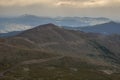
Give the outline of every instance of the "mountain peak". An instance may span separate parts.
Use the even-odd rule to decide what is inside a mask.
[[[119,23],[112,21],[107,24],[120,24],[120,23]]]
[[[47,23],[49,24],[44,24],[41,26],[56,26],[56,25],[52,23]]]
[[[45,24],[37,26],[37,28],[57,28],[58,26],[52,23],[47,23],[49,24]]]
[[[112,22],[104,23],[104,24],[97,25],[97,26],[104,26],[104,27],[108,27],[108,26],[110,27],[110,26],[113,27],[113,26],[117,26],[117,27],[120,26],[120,23],[117,23],[117,22],[111,21]],[[95,26],[96,26],[96,25]]]

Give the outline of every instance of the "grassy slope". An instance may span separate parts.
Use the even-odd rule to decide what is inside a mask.
[[[97,68],[99,68],[99,67],[85,63],[81,62],[82,61],[75,59],[77,58],[65,57],[64,58],[54,61],[50,61],[45,63],[37,64],[25,65],[18,67],[12,71],[7,73],[6,72],[6,76],[0,79],[1,80],[19,80],[17,79],[24,80],[118,80],[120,79],[119,76],[120,74],[114,74],[108,75],[98,70]]]
[[[22,35],[17,36],[13,38],[9,38],[8,40],[0,39],[0,56],[1,54],[0,58],[0,72],[5,70],[13,66],[17,63],[28,60],[35,59],[40,59],[44,58],[55,57],[56,55],[54,54],[58,53],[63,55],[68,54],[65,56],[71,56],[74,58],[69,57],[65,57],[61,59],[55,61],[51,61],[44,63],[40,64],[24,65],[18,67],[13,70],[14,71],[7,72],[3,78],[0,78],[0,80],[119,80],[120,78],[120,74],[118,73],[114,73],[110,75],[104,73],[100,70],[110,70],[114,71],[113,67],[108,67],[108,64],[112,62],[113,61],[119,61],[112,59],[116,57],[115,51],[111,49],[111,47],[110,49],[106,39],[105,41],[95,37],[91,37],[91,35],[87,35],[84,33],[82,33],[75,31],[61,29],[54,27],[50,28],[44,28],[31,30],[21,34]],[[58,44],[48,45],[43,46],[41,47],[44,43],[48,43],[55,42],[57,41]],[[119,48],[115,47],[118,53],[119,53]],[[108,57],[109,53],[111,55]],[[114,41],[115,40],[111,41],[114,42]],[[81,59],[76,59],[79,58]]]
[[[22,48],[11,46],[9,44],[9,46],[5,44],[1,43],[3,44],[0,44],[0,56],[1,54],[0,59],[0,71],[2,71],[8,68],[9,68],[14,65],[22,61],[34,59],[39,59],[53,57],[58,55],[54,54],[53,54],[49,52],[41,50],[33,50],[35,49],[30,50],[32,49]]]

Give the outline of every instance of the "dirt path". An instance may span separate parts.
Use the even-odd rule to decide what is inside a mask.
[[[41,63],[53,60],[57,60],[63,58],[65,56],[62,56],[60,57],[49,58],[43,59],[36,59],[25,61],[22,62],[17,64],[10,68],[2,72],[0,72],[0,77],[4,77],[4,74],[11,71],[16,68],[22,65],[28,64],[32,64]]]

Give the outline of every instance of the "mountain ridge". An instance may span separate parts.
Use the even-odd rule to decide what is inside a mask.
[[[54,52],[63,53],[66,55],[73,55],[74,53],[74,57],[76,55],[86,56],[86,58],[89,57],[92,59],[92,57],[87,55],[92,55],[98,57],[99,55],[104,56],[108,54],[105,53],[112,53],[112,51],[108,49],[110,48],[105,46],[107,45],[102,44],[101,38],[103,39],[107,41],[105,41],[106,42],[108,41],[104,38],[104,37],[102,38],[103,35],[98,35],[91,37],[90,35],[83,32],[76,31],[72,30],[68,30],[61,28],[60,27],[50,23],[51,24],[46,24],[38,26],[32,29],[25,31],[20,34],[14,37],[17,37],[15,38],[11,38],[11,40],[10,40],[12,44],[16,44],[23,46],[25,46],[24,40],[32,42],[39,50],[39,48],[46,49],[47,49]],[[111,57],[112,57],[112,58],[106,57],[107,58],[111,60],[114,56],[112,55],[107,55]],[[21,43],[22,39],[24,41]],[[16,43],[16,39],[17,39],[17,43]],[[101,60],[103,59],[98,58]],[[107,51],[107,52],[104,51],[108,50]],[[117,55],[114,53],[113,53],[113,54]],[[100,53],[102,52],[103,54]],[[98,62],[99,64],[99,59]],[[91,39],[92,37],[92,41]],[[98,47],[98,51],[97,49]],[[99,41],[96,41],[97,40]],[[104,62],[104,59],[103,60]]]
[[[58,17],[52,18],[46,17],[42,17],[31,15],[23,15],[23,16],[7,18],[0,18],[0,27],[1,31],[0,31],[1,33],[5,33],[13,31],[19,31],[23,30],[21,31],[25,30],[35,27],[35,26],[49,23],[53,23],[60,26],[68,26],[72,27],[85,26],[99,24],[105,23],[110,21],[110,19],[104,18],[99,18],[83,17]]]
[[[64,80],[71,80],[69,79],[76,80],[106,80],[119,80],[120,78],[120,56],[120,35],[104,35],[92,33],[92,34],[87,33],[78,31],[64,29],[59,26],[49,23],[51,24],[46,24],[38,26],[28,30],[26,30],[19,34],[18,35],[7,38],[0,38],[0,56],[1,54],[0,58],[0,80],[7,80],[22,79],[24,78],[26,80],[30,79],[34,80],[35,79],[40,80],[38,79],[53,80],[59,79]],[[16,64],[21,64],[22,63],[24,63],[20,66]],[[56,58],[55,59],[57,60],[50,60],[52,59]],[[46,59],[51,59],[49,60]],[[42,60],[43,62],[40,61]]]
[[[114,22],[113,21],[106,23],[92,26],[80,27],[72,28],[70,27],[66,29],[78,30],[86,32],[98,33],[105,34],[120,34],[119,29],[120,31],[120,23]]]

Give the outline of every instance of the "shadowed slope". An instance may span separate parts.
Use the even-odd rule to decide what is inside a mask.
[[[8,43],[10,43],[10,44],[25,48],[38,49],[46,50],[50,52],[59,54],[72,56],[76,57],[76,56],[81,58],[84,61],[86,61],[93,64],[102,65],[108,66],[109,65],[113,62],[115,62],[119,63],[118,59],[119,59],[116,55],[114,51],[110,50],[110,48],[103,44],[101,43],[106,42],[107,44],[107,39],[105,39],[102,35],[98,35],[96,34],[95,36],[91,34],[87,34],[82,32],[70,30],[68,30],[61,28],[60,27],[50,23],[50,24],[41,25],[29,30],[25,31],[18,35],[14,37],[10,38],[9,37]],[[106,40],[104,41],[100,40],[102,39]],[[109,54],[113,53],[112,54],[112,55]]]

